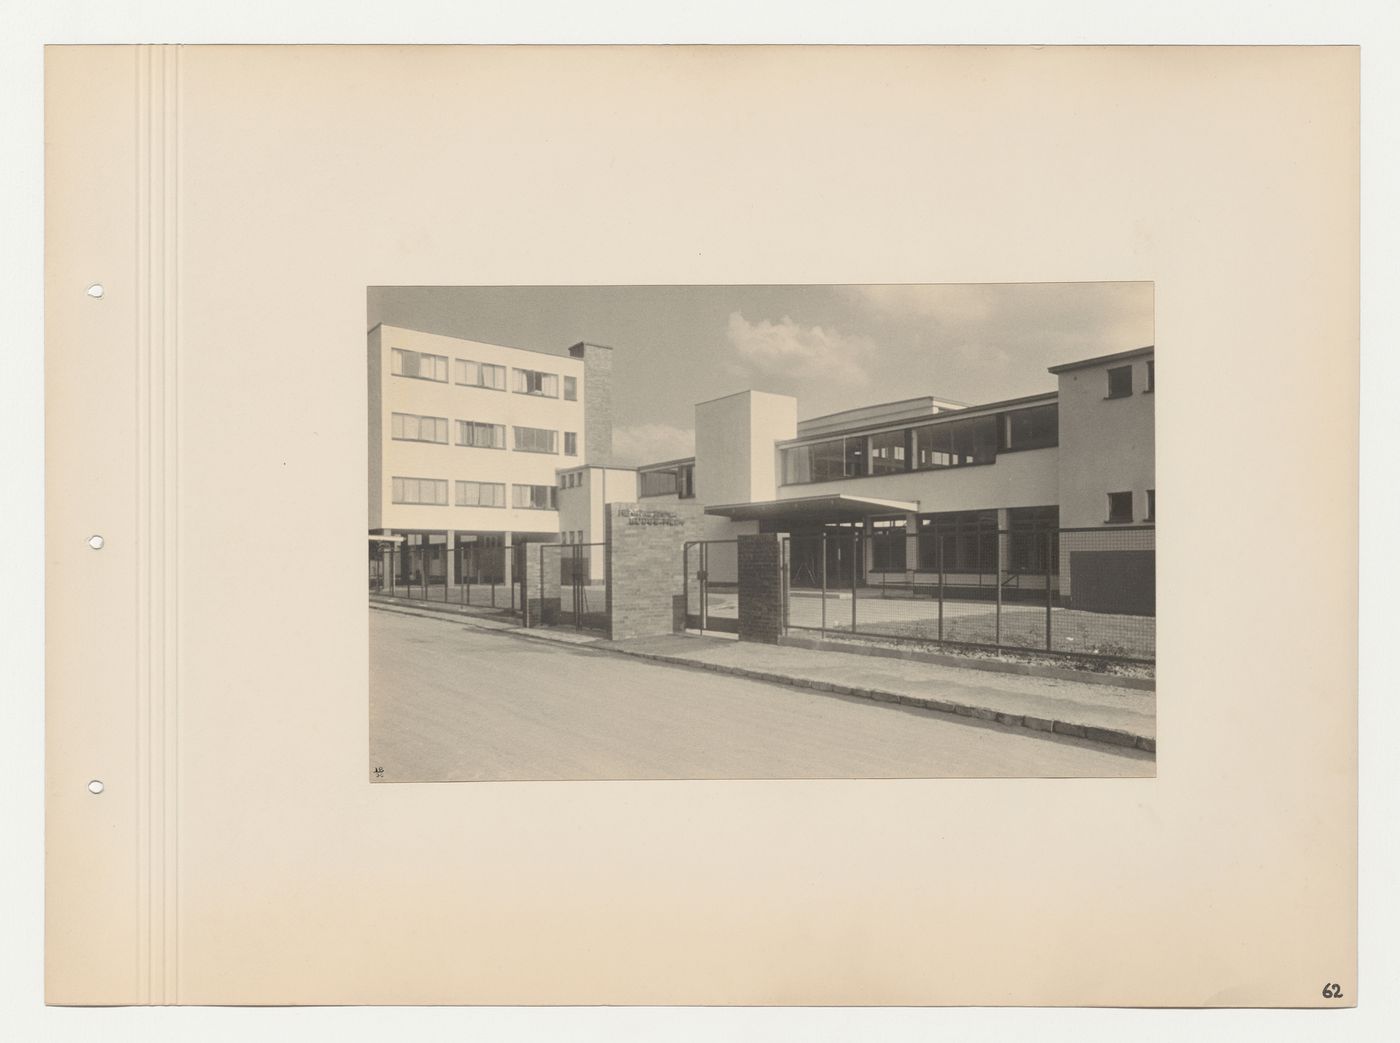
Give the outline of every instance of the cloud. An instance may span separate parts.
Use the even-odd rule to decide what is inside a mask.
[[[776,322],[765,319],[750,323],[740,312],[730,312],[727,325],[727,339],[739,358],[738,371],[779,378],[785,385],[799,387],[808,382],[819,381],[825,384],[863,385],[869,382],[866,366],[874,353],[874,343],[865,336],[851,336],[823,326],[802,326],[786,316]]]
[[[907,328],[918,327],[935,343],[967,355],[1002,352],[1015,356],[1048,353],[1058,361],[1144,346],[1154,341],[1154,294],[1151,282],[1097,282],[1089,283],[1052,283],[854,286],[843,288],[844,296],[879,321]]]
[[[634,466],[690,456],[694,454],[694,431],[663,423],[649,423],[615,428],[612,439],[614,462],[621,466]]]
[[[1037,345],[1047,349],[1120,351],[1151,344],[1154,339],[1152,283],[984,283],[937,286],[843,286],[844,297],[883,322],[916,323],[949,346],[965,342],[1014,350]]]

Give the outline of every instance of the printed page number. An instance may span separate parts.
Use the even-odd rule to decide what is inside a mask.
[[[1328,999],[1343,998],[1343,993],[1340,984],[1327,983],[1322,990],[1322,996]]]

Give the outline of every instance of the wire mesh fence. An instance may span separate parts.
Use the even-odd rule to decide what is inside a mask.
[[[450,547],[444,534],[420,533],[371,542],[369,561],[369,592],[390,597],[518,613],[523,602],[520,587],[524,572],[521,556],[526,547],[523,543],[512,547],[463,542]]]
[[[864,635],[874,638],[1149,662],[1155,661],[1155,529],[1147,526],[1082,529],[930,525],[911,533],[900,529],[870,532],[853,527],[833,527],[826,532],[789,536],[785,550],[787,626],[792,629]]]

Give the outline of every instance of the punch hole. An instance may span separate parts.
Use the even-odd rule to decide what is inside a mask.
[[[99,550],[103,548],[105,544],[104,538],[100,535],[92,535],[87,541],[88,546],[92,549]]]
[[[100,780],[93,780],[89,782],[87,787],[89,792],[95,795],[101,794],[105,789],[104,783]]]
[[[87,288],[86,292],[88,296],[94,299],[100,299],[104,296],[105,290],[102,284],[98,283],[94,283]]]

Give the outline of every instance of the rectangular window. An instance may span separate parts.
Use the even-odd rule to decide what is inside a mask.
[[[1131,491],[1113,492],[1108,494],[1108,504],[1109,510],[1107,522],[1114,524],[1124,524],[1133,522],[1133,495]]]
[[[1132,367],[1130,366],[1115,367],[1107,370],[1108,389],[1107,398],[1118,398],[1131,396],[1133,392],[1132,379]]]
[[[1146,491],[1147,505],[1147,510],[1146,521],[1150,523],[1155,523],[1155,489],[1149,489]]]
[[[677,470],[678,499],[695,498],[694,473],[694,465],[681,465]]]
[[[526,485],[514,484],[512,488],[512,503],[515,508],[555,510],[557,503],[557,489],[552,485]]]
[[[996,568],[997,515],[995,510],[982,511],[948,512],[919,516],[919,569],[930,572],[937,571],[941,563],[945,577],[950,574],[995,574]]]
[[[554,374],[531,370],[518,369],[514,371],[514,391],[517,393],[556,398],[558,397],[558,377]]]
[[[557,453],[558,431],[516,426],[514,430],[514,447],[515,451],[542,453]]]
[[[907,548],[906,527],[903,518],[897,519],[877,519],[873,521],[870,543],[871,569],[876,572],[902,572],[906,570]]]
[[[566,376],[563,378],[564,400],[577,401],[577,378],[572,376]]]
[[[1058,406],[1053,404],[1020,410],[1016,410],[1003,414],[1001,451],[1014,451],[1052,447],[1058,445]]]
[[[1155,387],[1155,373],[1154,360],[1149,359],[1146,363],[1147,375],[1147,380],[1145,392],[1149,393],[1154,391]]]
[[[782,450],[782,480],[784,485],[804,484],[812,481],[811,472],[811,457],[809,445]]]
[[[869,438],[865,436],[850,436],[782,450],[783,484],[798,484],[830,481],[867,475],[866,462],[869,455]]]
[[[457,445],[465,447],[505,449],[505,425],[463,420],[458,420],[457,425]]]
[[[461,359],[456,359],[456,381],[457,385],[480,387],[499,390],[504,390],[506,369],[502,366]]]
[[[501,508],[505,506],[505,483],[498,483],[467,481],[456,481],[456,506],[472,506]]]
[[[641,472],[639,476],[639,497],[645,497],[677,494],[679,490],[678,473],[674,468]]]
[[[898,473],[907,470],[907,431],[902,429],[869,436],[869,458],[870,474],[875,475]]]
[[[448,358],[442,356],[395,348],[391,352],[391,371],[393,375],[443,382],[447,382]]]
[[[1013,508],[1008,511],[1007,559],[1002,568],[1012,575],[1028,573],[1043,575],[1048,564],[1052,573],[1058,572],[1058,544],[1059,506]]]
[[[391,417],[391,435],[394,440],[416,441],[443,444],[447,443],[447,418],[422,416],[411,414],[393,413]]]
[[[913,432],[914,452],[913,465],[915,470],[939,469],[995,463],[998,438],[998,425],[996,416],[986,416],[916,428]]]
[[[447,481],[443,480],[394,476],[391,481],[392,487],[392,502],[396,504],[425,505],[447,505]]]
[[[564,455],[577,456],[577,433],[573,432],[564,432]]]

